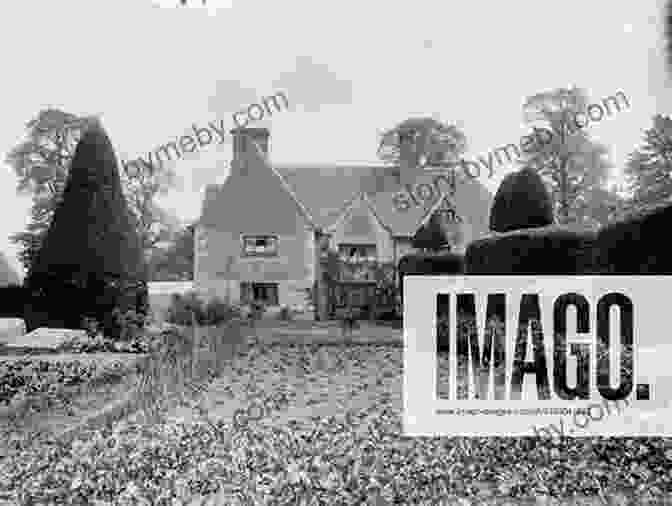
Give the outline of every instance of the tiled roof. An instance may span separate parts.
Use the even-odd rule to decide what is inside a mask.
[[[389,178],[385,189],[382,176],[390,171],[390,167],[381,165],[376,166],[328,165],[318,164],[296,166],[282,165],[273,165],[273,171],[278,175],[286,188],[305,210],[313,224],[322,229],[327,229],[334,225],[351,204],[363,193],[367,199],[377,217],[394,236],[403,237],[412,237],[429,211],[438,199],[438,194],[428,201],[420,201],[420,205],[411,207],[406,211],[400,211],[395,208],[393,198],[402,188],[390,189]],[[457,207],[473,209],[473,204],[478,201],[482,210],[477,217],[479,229],[483,227],[487,230],[492,196],[482,184],[465,176],[458,179],[458,195],[455,200]],[[206,216],[206,208],[212,208],[215,200],[221,200],[221,186],[209,185],[206,189],[202,216]],[[434,177],[430,172],[417,178],[415,184],[432,183]]]
[[[386,168],[381,166],[361,166],[357,167],[338,165],[286,166],[280,165],[274,165],[275,169],[287,183],[297,197],[310,213],[316,225],[322,228],[326,228],[333,224],[353,200],[365,189],[375,190],[376,177]]]
[[[206,227],[226,229],[230,232],[241,233],[254,229],[258,234],[290,234],[296,232],[297,218],[314,227],[315,225],[310,214],[279,173],[270,165],[266,156],[259,152],[249,151],[245,162],[247,174],[243,175],[239,172],[232,172],[222,186],[206,186],[203,209],[199,223]]]
[[[394,206],[393,199],[397,191],[383,192],[368,195],[377,214],[394,235],[410,237],[415,234],[423,221],[438,201],[440,195],[434,194],[432,199],[425,201],[418,199],[419,205],[412,205],[407,211],[399,211]],[[469,177],[458,175],[456,193],[452,199],[457,207],[462,213],[466,209],[475,211],[470,213],[472,219],[478,230],[488,230],[489,214],[492,198],[490,192],[479,182]],[[417,178],[413,186],[425,183],[431,186],[435,175],[428,173]]]

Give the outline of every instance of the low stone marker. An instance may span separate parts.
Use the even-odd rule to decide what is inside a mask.
[[[6,342],[13,339],[22,336],[26,333],[26,324],[24,320],[19,318],[0,318],[0,343]]]
[[[86,339],[86,333],[84,330],[66,329],[61,329],[41,327],[27,334],[13,337],[2,343],[5,353],[24,352],[57,352],[60,347],[66,342],[76,338]]]

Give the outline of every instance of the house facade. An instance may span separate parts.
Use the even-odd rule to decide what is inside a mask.
[[[414,167],[411,152],[406,159],[402,153],[402,167],[378,166],[278,166],[271,163],[268,155],[269,131],[262,128],[241,128],[232,130],[234,149],[229,176],[222,185],[210,185],[206,188],[201,216],[195,228],[194,289],[206,296],[216,296],[237,304],[259,301],[271,307],[314,305],[317,317],[326,318],[333,312],[334,300],[357,305],[356,298],[363,300],[373,287],[371,272],[362,267],[378,262],[396,265],[401,257],[414,251],[410,243],[416,232],[437,212],[448,229],[455,229],[453,250],[463,251],[468,242],[487,234],[492,196],[480,183],[467,177],[455,177],[454,185],[448,184],[448,177],[436,184],[436,175]],[[328,270],[329,255],[342,259],[346,268],[341,272],[337,284]],[[421,195],[409,195],[424,183],[441,190],[430,197],[426,191]],[[415,204],[401,210],[398,204],[402,198],[412,199]]]

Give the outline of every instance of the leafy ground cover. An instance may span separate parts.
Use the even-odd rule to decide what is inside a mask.
[[[629,504],[629,498],[637,497],[635,504],[664,504],[663,495],[672,491],[672,447],[668,438],[580,438],[560,440],[529,438],[411,438],[402,437],[402,347],[390,345],[328,346],[259,343],[234,358],[209,385],[202,395],[185,402],[166,403],[151,424],[136,415],[109,428],[92,431],[67,444],[49,440],[16,453],[11,463],[0,461],[0,482],[19,495],[20,504],[206,504],[205,498],[218,496],[216,504],[467,504],[518,504],[526,497],[540,505],[553,496],[584,498],[610,498],[612,504]]]
[[[103,352],[134,353],[139,353],[143,354],[151,352],[155,344],[154,338],[147,338],[145,333],[145,335],[132,338],[126,341],[115,340],[99,335],[95,337],[75,338],[63,344],[60,351],[71,353],[99,353]]]
[[[116,357],[95,356],[81,357],[70,355],[63,355],[41,356],[7,357],[0,361],[0,404],[8,405],[29,397],[54,395],[62,387],[71,387],[99,381],[110,381],[123,375],[128,367],[135,361],[135,357],[120,355]]]

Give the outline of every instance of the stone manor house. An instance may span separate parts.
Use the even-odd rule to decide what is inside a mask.
[[[315,317],[321,319],[333,317],[338,308],[349,304],[370,310],[375,284],[365,269],[343,271],[336,282],[327,276],[325,260],[330,249],[351,265],[367,265],[368,260],[397,263],[401,257],[414,251],[411,245],[412,236],[436,213],[449,219],[456,230],[452,250],[463,252],[468,243],[487,234],[492,196],[481,183],[461,174],[453,176],[454,192],[445,173],[418,168],[414,160],[413,131],[402,137],[399,165],[360,166],[340,165],[282,166],[271,164],[269,157],[270,132],[264,128],[238,128],[233,130],[233,154],[229,176],[222,185],[208,185],[205,191],[201,215],[195,229],[194,289],[207,296],[217,296],[237,305],[259,300],[268,306],[305,306],[309,300],[315,308]]]

